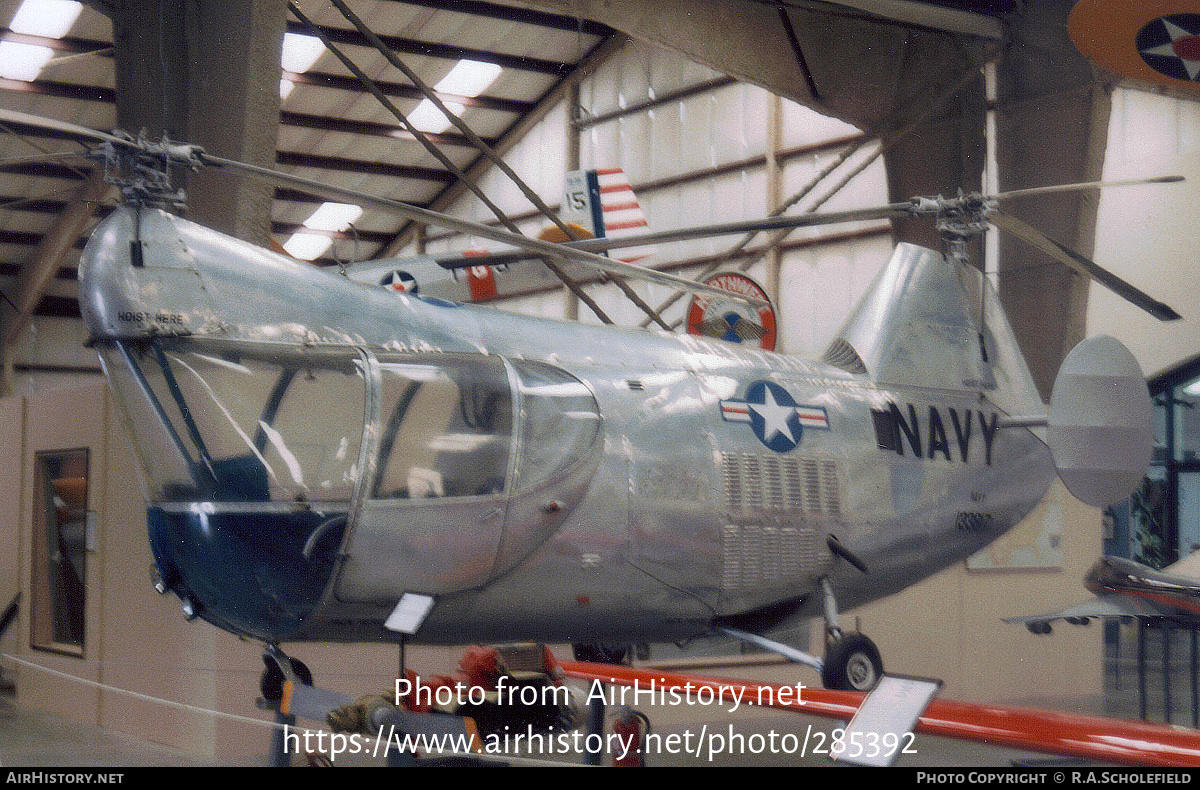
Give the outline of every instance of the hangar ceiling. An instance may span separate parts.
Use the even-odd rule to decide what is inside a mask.
[[[454,170],[476,179],[489,165],[471,134],[500,154],[630,35],[677,50],[701,63],[855,124],[884,139],[906,132],[885,154],[892,197],[979,188],[985,153],[986,95],[980,65],[997,63],[997,132],[1002,188],[1090,179],[1101,165],[1107,94],[1065,36],[1069,0],[1025,4],[1010,0],[849,0],[833,3],[804,0],[622,0],[505,0],[501,3],[472,0],[301,0],[290,11],[282,0],[258,0],[237,13],[178,0],[137,3],[94,0],[59,34],[13,29],[21,0],[0,0],[0,43],[50,51],[49,62],[28,74],[0,72],[0,106],[103,129],[135,126],[208,146],[214,153],[273,165],[295,174],[440,209],[465,191]],[[10,302],[3,342],[29,314],[78,316],[72,283],[82,233],[116,201],[80,165],[43,156],[78,147],[71,140],[17,125],[0,136],[0,278]],[[258,195],[194,178],[188,185],[192,214],[249,237],[286,244],[322,200],[297,190],[258,187]],[[1050,381],[1061,357],[1080,335],[1086,283],[1047,265],[1038,281],[1023,276],[1014,302],[1041,295],[1028,316],[1015,318],[1019,331],[1035,332],[1050,350],[1032,365],[1039,380]],[[366,212],[349,231],[319,231],[335,240],[332,252],[316,254],[317,264],[332,264],[334,255],[370,258],[411,237],[413,228],[389,215]],[[1088,254],[1093,211],[1086,198],[1057,196],[1015,210],[1039,215],[1038,227]],[[280,39],[325,39],[313,62],[286,66],[277,92]],[[419,83],[434,87],[470,131],[416,119],[427,102]],[[457,63],[491,64],[494,78],[480,89],[440,87]],[[897,227],[898,237],[930,244],[930,229],[923,224]],[[414,121],[439,155],[404,128],[400,115]],[[1046,124],[1057,133],[1052,145],[1046,145]]]
[[[562,96],[563,85],[578,78],[617,43],[617,33],[604,25],[531,10],[516,10],[487,3],[444,0],[391,1],[354,4],[362,18],[428,85],[436,85],[463,59],[500,66],[494,81],[475,96],[439,90],[441,99],[461,107],[462,118],[485,143],[498,150]],[[422,148],[400,122],[327,47],[303,71],[286,73],[288,96],[266,97],[278,105],[278,124],[271,125],[274,164],[284,171],[426,206],[443,204],[455,181],[454,174]],[[9,25],[22,0],[1,0],[0,41],[51,49],[52,60],[35,75],[0,76],[0,106],[101,129],[117,128],[119,113],[156,135],[147,118],[173,117],[165,126],[175,139],[183,139],[185,108],[167,106],[173,91],[158,91],[169,99],[151,97],[144,85],[155,82],[179,88],[179,78],[168,74],[169,60],[157,70],[148,59],[133,62],[119,96],[120,73],[115,64],[114,26],[101,3],[87,6],[62,37],[15,32]],[[42,156],[79,147],[64,136],[21,125],[5,127],[0,144],[0,276],[18,277],[55,230],[86,180],[87,167]],[[425,96],[399,72],[328,2],[309,0],[297,6],[377,87],[406,116],[416,111]],[[270,237],[283,244],[323,200],[294,190],[275,189],[270,214]],[[357,221],[353,232],[327,232],[368,257],[389,245],[402,226],[392,215],[368,213]],[[481,155],[464,135],[452,129],[425,133],[451,163],[468,171]],[[51,283],[35,308],[37,315],[79,315],[70,285]],[[221,130],[240,114],[233,96],[215,96],[213,113],[190,124],[194,133],[204,126]],[[159,42],[146,33],[153,16],[141,16],[123,38],[129,47],[157,50]],[[75,240],[53,279],[70,282],[82,242]],[[295,17],[279,17],[289,34],[310,37],[315,31]],[[209,150],[232,156],[246,153],[210,146]],[[279,72],[266,76],[269,85],[279,85]],[[222,70],[233,71],[242,64],[220,63]],[[318,256],[317,263],[333,263],[331,255]],[[14,300],[15,282],[3,289]],[[192,73],[193,81],[201,82],[209,75]],[[99,206],[94,217],[103,216],[108,208]]]

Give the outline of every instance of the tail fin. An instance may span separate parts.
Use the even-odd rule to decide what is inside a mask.
[[[645,214],[638,201],[627,176],[621,168],[568,171],[565,178],[564,198],[561,216],[565,222],[577,224],[589,230],[595,238],[617,238],[645,233],[649,227]],[[633,262],[652,255],[655,251],[653,245],[623,249],[618,260]]]
[[[828,347],[823,358],[828,363],[887,385],[931,387],[950,390],[979,389],[991,402],[1009,414],[1045,414],[1043,404],[994,290],[979,270],[954,263],[935,251],[901,242]]]
[[[1105,506],[1128,496],[1144,477],[1152,456],[1153,436],[1153,408],[1143,373],[1135,358],[1119,341],[1106,335],[1083,340],[1068,354],[1061,367],[1053,388],[1048,419],[1047,438],[1060,478],[1075,497],[1090,505]]]

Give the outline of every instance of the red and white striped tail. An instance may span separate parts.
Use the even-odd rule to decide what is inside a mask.
[[[566,193],[562,213],[563,219],[591,229],[596,237],[619,238],[644,234],[650,229],[644,211],[638,202],[627,175],[621,168],[604,168],[592,170],[569,172],[566,177]],[[654,254],[655,246],[648,245],[629,248],[614,252],[613,257],[625,262],[634,262]]]

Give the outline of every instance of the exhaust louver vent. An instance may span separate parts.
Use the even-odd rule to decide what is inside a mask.
[[[837,466],[833,461],[790,456],[725,453],[722,457],[726,503],[731,514],[766,511],[800,513],[811,516],[840,517],[841,513]]]
[[[785,527],[750,525],[726,525],[722,535],[722,590],[727,591],[751,589],[763,586],[783,586],[817,572],[819,564],[826,559],[821,552],[816,530],[810,527]]]
[[[822,358],[824,362],[856,375],[868,373],[865,364],[853,346],[843,338],[835,339],[825,352]]]

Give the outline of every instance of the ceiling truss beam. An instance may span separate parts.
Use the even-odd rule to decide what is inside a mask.
[[[78,242],[81,235],[92,218],[97,207],[111,190],[98,169],[90,175],[59,217],[53,229],[41,238],[32,258],[17,274],[16,292],[12,299],[15,310],[4,323],[3,341],[4,349],[0,357],[11,359],[11,347],[43,298],[48,284],[59,272],[68,253]]]
[[[394,2],[506,21],[513,21],[541,27],[605,37],[615,32],[603,24],[590,20],[528,9],[473,0],[389,0]]]
[[[524,56],[506,54],[485,50],[417,40],[393,36],[378,36],[390,49],[403,54],[454,60],[468,59],[497,64],[504,68],[527,71],[557,76],[563,76],[571,71],[573,64]],[[375,49],[370,41],[357,31],[325,26],[317,26],[330,41],[340,44]],[[310,35],[307,26],[293,20],[288,21],[288,32]]]

